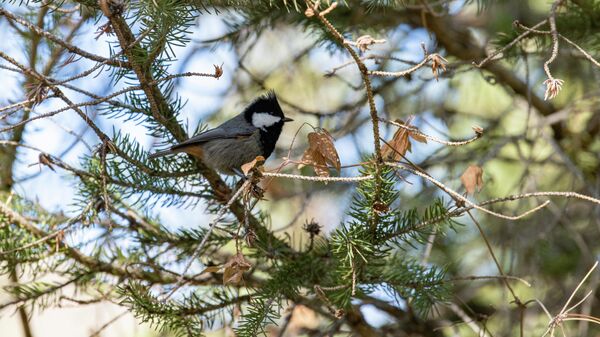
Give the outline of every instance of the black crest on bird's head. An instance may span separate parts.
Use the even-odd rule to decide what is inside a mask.
[[[282,110],[278,102],[275,92],[271,90],[266,93],[258,97],[245,108],[244,112],[244,116],[246,120],[251,124],[254,113],[267,113],[273,116],[283,119],[284,115]]]

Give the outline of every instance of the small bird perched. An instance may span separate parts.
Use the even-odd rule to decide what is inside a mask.
[[[284,123],[293,120],[285,117],[273,91],[270,91],[256,99],[245,108],[243,112],[215,128],[203,132],[183,142],[173,146],[166,150],[155,152],[148,157],[155,158],[182,152],[190,154],[200,159],[208,166],[225,174],[231,175],[236,174],[244,177],[240,166],[253,160],[258,156],[268,158],[274,149],[283,127]]]

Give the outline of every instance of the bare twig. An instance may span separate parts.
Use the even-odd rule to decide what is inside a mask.
[[[58,236],[60,236],[64,235],[64,229],[63,229],[56,231],[45,236],[40,239],[25,245],[6,251],[0,251],[0,256],[11,254],[34,247],[45,242]]]
[[[108,321],[96,330],[89,336],[92,337],[96,337],[101,335],[102,331],[109,327],[110,325],[114,323],[118,320],[123,317],[130,312],[129,310],[125,310],[125,311],[114,317]]]
[[[523,306],[523,302],[520,299],[516,294],[512,287],[505,276],[504,272],[495,254],[491,245],[480,224],[470,212],[471,211],[466,212],[476,226],[480,234],[483,239],[490,254],[496,266],[499,273],[502,277],[501,279],[504,283],[511,294],[513,298],[515,303],[519,306]]]
[[[469,201],[469,200],[455,191],[445,186],[445,185],[429,175],[423,172],[407,166],[397,163],[393,163],[387,162],[386,164],[390,166],[396,167],[407,170],[429,181],[447,193],[455,199],[457,199],[474,208],[483,212],[494,216],[500,218],[510,220],[516,220],[538,211],[548,205],[549,201],[547,201],[519,215],[515,216],[510,216],[502,214],[489,210]]]
[[[492,60],[498,55],[513,47],[515,44],[532,33],[531,31],[525,31],[514,39],[508,44],[502,48],[494,52],[478,63],[473,62],[474,67],[480,68],[487,64],[488,62]],[[539,28],[547,22],[547,18],[532,27],[534,29]]]
[[[552,39],[552,46],[551,55],[549,59],[544,63],[543,67],[548,79],[553,80],[554,78],[550,72],[549,65],[554,61],[558,54],[559,46],[558,38],[558,34],[556,26],[556,13],[558,6],[565,0],[556,0],[552,5],[549,16],[548,20],[550,28]]]
[[[128,67],[128,63],[123,61],[115,60],[108,59],[85,51],[73,45],[68,43],[62,39],[48,32],[47,32],[35,25],[22,18],[15,15],[5,9],[0,7],[0,15],[7,17],[7,19],[14,21],[26,27],[38,35],[44,37],[70,51],[71,52],[92,60],[108,64],[112,66],[121,67]]]
[[[419,63],[417,62],[411,61],[391,56],[380,55],[372,54],[373,55],[368,55],[360,58],[363,62],[367,60],[392,60],[411,65],[415,65]],[[351,60],[333,68],[325,73],[325,77],[330,77],[336,74],[340,70],[356,63],[354,60]]]
[[[451,302],[447,304],[451,311],[452,311],[472,330],[480,337],[490,337],[486,330],[482,328],[476,324],[474,319],[473,319],[456,304]]]
[[[311,181],[326,182],[349,182],[349,183],[368,180],[375,178],[371,175],[360,176],[358,177],[331,177],[309,176],[297,175],[272,172],[264,172],[261,174],[267,177],[272,177],[292,179]]]
[[[184,285],[185,281],[185,277],[184,276],[191,266],[194,261],[196,260],[206,244],[213,230],[216,225],[222,218],[232,205],[252,183],[252,179],[247,179],[237,191],[233,195],[230,199],[219,211],[216,215],[212,222],[208,224],[208,229],[199,245],[195,248],[193,253],[187,264],[185,266],[172,290],[167,294],[163,301],[165,301],[173,295],[180,287]]]
[[[381,148],[379,130],[379,122],[375,103],[374,96],[368,69],[357,53],[346,41],[336,28],[326,19],[325,15],[331,11],[337,6],[337,2],[333,2],[328,9],[319,13],[319,1],[313,4],[311,0],[305,0],[308,8],[305,13],[308,17],[315,15],[333,36],[337,42],[341,44],[349,53],[355,62],[359,70],[364,83],[370,110],[370,115],[372,124],[373,138],[375,157],[375,188],[373,200],[373,205],[379,203],[382,187],[381,166],[383,163],[383,158],[381,152]],[[374,211],[371,223],[371,231],[375,233],[378,220],[378,215]]]
[[[422,61],[410,68],[402,71],[397,72],[377,71],[369,71],[369,75],[381,76],[402,77],[407,76],[431,62],[438,62],[438,60],[448,63],[441,55],[435,53],[433,54],[429,54],[424,57]],[[444,64],[444,68],[446,63],[441,63]]]
[[[586,300],[592,293],[592,291],[588,292],[583,298],[573,306],[569,307],[570,303],[579,289],[599,264],[598,261],[596,261],[571,294],[559,313],[552,317],[549,312],[540,300],[535,300],[543,309],[550,319],[548,326],[545,332],[541,337],[545,337],[549,332],[551,336],[554,336],[554,330],[558,327],[563,328],[562,323],[565,321],[576,320],[580,321],[583,320],[595,323],[600,325],[600,319],[586,315],[572,314],[570,312]]]
[[[560,33],[558,33],[558,37],[569,44],[575,48],[589,61],[596,66],[600,68],[600,62],[598,61],[585,50],[580,46]],[[538,30],[533,28],[529,28],[518,21],[513,22],[517,27],[530,32],[543,35],[547,35],[553,33],[550,31]]]
[[[531,287],[531,284],[527,281],[522,278],[514,276],[508,275],[474,275],[476,276],[472,276],[456,277],[449,280],[452,281],[463,281],[478,280],[495,279],[499,279],[514,280],[518,281],[522,283],[527,287]]]
[[[379,120],[386,123],[396,126],[416,134],[434,142],[448,146],[461,146],[466,145],[473,142],[482,137],[484,131],[476,131],[473,137],[465,140],[459,141],[451,141],[443,140],[433,136],[431,136],[422,132],[417,128],[411,125],[408,125],[389,120],[381,117],[379,117]]]

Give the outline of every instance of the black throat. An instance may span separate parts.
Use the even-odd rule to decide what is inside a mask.
[[[264,130],[260,128],[260,142],[263,154],[263,157],[267,158],[271,155],[275,148],[275,146],[282,130],[283,125],[282,121],[269,127]]]

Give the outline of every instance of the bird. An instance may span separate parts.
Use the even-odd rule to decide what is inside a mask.
[[[271,155],[282,131],[284,123],[293,121],[293,119],[285,117],[276,97],[275,92],[271,90],[255,99],[239,114],[216,127],[200,133],[188,139],[165,150],[155,152],[148,157],[152,159],[180,153],[187,153],[199,159],[208,166],[224,174],[245,177],[241,170],[243,164],[250,162],[259,156],[267,158]]]

